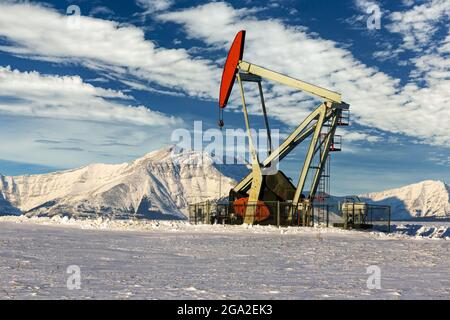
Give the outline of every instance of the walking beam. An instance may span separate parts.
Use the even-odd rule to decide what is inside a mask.
[[[269,70],[264,68],[244,61],[239,61],[238,68],[242,71],[265,78],[309,93],[314,95],[325,99],[332,102],[341,103],[342,101],[340,94],[324,88],[290,77],[274,71]]]

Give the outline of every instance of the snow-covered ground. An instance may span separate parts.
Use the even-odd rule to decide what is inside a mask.
[[[450,262],[449,241],[442,238],[413,237],[400,234],[387,235],[374,232],[345,231],[340,229],[255,227],[237,226],[193,226],[183,222],[77,220],[15,217],[0,217],[0,299],[42,299],[47,298],[70,299],[76,298],[151,299],[286,299],[316,298],[323,299],[344,298],[381,299],[434,298],[450,299]],[[81,290],[68,290],[66,284],[69,275],[65,272],[69,265],[78,265],[81,271]],[[368,289],[366,268],[372,265],[378,266],[381,271],[381,289]]]

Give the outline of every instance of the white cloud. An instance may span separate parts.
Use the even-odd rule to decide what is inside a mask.
[[[106,89],[86,83],[78,76],[45,75],[37,72],[23,72],[0,66],[0,153],[3,160],[26,162],[64,168],[68,168],[95,162],[107,162],[128,161],[150,151],[168,144],[172,130],[183,125],[179,119],[149,109],[143,106],[136,106],[134,99],[121,91]],[[58,13],[52,9],[26,3],[14,3],[0,2],[0,38],[10,43],[0,48],[5,51],[28,58],[66,63],[77,63],[99,72],[103,77],[92,80],[96,83],[103,83],[113,78],[126,79],[150,90],[154,87],[176,93],[186,93],[199,96],[210,96],[208,77],[213,79],[210,62],[193,58],[184,50],[174,50],[158,47],[154,42],[145,39],[143,31],[135,27],[119,25],[115,22],[81,16],[78,22]]]
[[[72,168],[93,163],[118,163],[132,160],[150,151],[166,146],[169,142],[171,127],[160,127],[156,130],[149,130],[150,127],[130,125],[123,123],[112,123],[31,117],[26,117],[11,115],[1,115],[0,120],[0,135],[1,139],[0,148],[1,159],[16,162],[30,163],[59,168]]]
[[[313,35],[304,28],[284,25],[281,21],[272,19],[260,20],[246,14],[246,10],[238,10],[223,2],[216,2],[180,11],[160,14],[158,19],[182,24],[190,37],[201,39],[209,45],[226,50],[237,31],[241,29],[247,29],[247,42],[243,59],[342,93],[345,101],[350,103],[354,119],[360,124],[396,133],[400,133],[415,137],[420,141],[450,147],[450,109],[445,106],[450,105],[450,78],[433,85],[423,87],[411,79],[407,85],[401,86],[399,80],[364,64],[357,60],[349,50],[341,48],[335,42],[323,39]],[[307,96],[278,86],[271,87],[266,86],[268,106],[272,115],[290,125],[296,125],[314,104],[311,100],[304,101]]]
[[[402,0],[403,5],[406,6],[410,6],[414,5],[414,0]]]
[[[427,50],[427,53],[416,57],[410,60],[415,64],[416,69],[411,72],[411,77],[417,79],[421,79],[427,82],[430,87],[441,87],[448,92],[450,89],[448,85],[448,81],[450,77],[450,61],[449,57],[450,53],[450,28],[449,28],[447,37],[443,40]],[[442,83],[447,84],[444,88],[441,86]]]
[[[374,52],[372,55],[375,58],[380,61],[384,61],[396,58],[400,53],[404,52],[404,50],[400,48],[398,48],[394,49],[391,45],[387,44],[386,45],[386,49]]]
[[[6,67],[0,67],[0,149],[1,159],[11,161],[38,164],[60,168],[70,168],[97,162],[112,162],[129,161],[150,151],[168,144],[172,130],[182,124],[180,119],[157,112],[142,106],[136,107],[123,104],[133,102],[133,98],[119,91],[97,87],[86,83],[78,76],[70,76],[44,75],[37,72],[22,72]]]
[[[394,12],[389,15],[391,23],[386,26],[390,32],[399,33],[403,39],[403,47],[410,50],[420,51],[420,50],[429,46],[430,39],[431,39],[438,29],[438,22],[447,21],[447,26],[450,15],[450,5],[448,0],[430,0],[422,4],[417,5],[404,12]]]
[[[430,161],[435,163],[439,165],[448,166],[450,166],[450,157],[443,154],[444,153],[436,152],[430,152],[428,156],[428,161]]]
[[[243,27],[248,30],[245,59],[264,66],[343,93],[344,100],[352,104],[352,113],[359,124],[408,135],[429,143],[450,146],[450,140],[449,109],[442,106],[449,105],[449,81],[445,73],[436,73],[437,65],[446,64],[440,58],[440,52],[435,52],[436,59],[415,60],[416,72],[406,86],[400,86],[400,81],[357,60],[349,50],[341,48],[335,42],[317,37],[303,27],[287,26],[277,19],[258,20],[251,15],[256,11],[249,9],[235,9],[221,1],[180,11],[158,14],[159,19],[183,24],[189,36],[201,39],[214,49],[222,49],[224,53],[236,32]],[[142,30],[132,26],[123,26],[115,22],[81,16],[75,29],[68,18],[51,9],[28,4],[0,3],[0,36],[9,40],[11,44],[0,48],[15,54],[43,60],[79,63],[108,75],[112,75],[134,88],[142,90],[149,82],[157,87],[148,89],[153,92],[180,94],[180,92],[205,98],[216,98],[221,71],[213,61],[195,58],[184,49],[170,49],[159,47],[153,42],[146,39]],[[304,94],[279,86],[266,85],[265,89],[269,111],[273,116],[289,125],[296,125],[317,102]],[[88,97],[100,106],[108,105],[103,109],[119,106],[121,112],[110,116],[108,111],[99,117],[110,122],[117,118],[135,123],[151,119],[139,114],[149,112],[144,108],[130,108],[130,112],[121,113],[128,107],[109,101],[102,95]],[[45,114],[45,108],[35,99],[33,109],[28,102],[24,112]],[[71,115],[60,105],[53,117],[67,117]],[[256,91],[250,91],[249,102],[256,102]],[[255,104],[250,109],[256,114],[260,108]],[[418,84],[423,79],[427,79],[425,88]],[[441,51],[449,47],[448,42],[442,44]],[[443,81],[434,81],[439,76]]]
[[[47,61],[68,62],[78,63],[90,68],[105,71],[117,77],[132,77],[146,84],[150,83],[172,91],[181,92],[196,96],[207,97],[215,96],[215,82],[210,81],[218,77],[215,71],[215,66],[209,61],[191,57],[185,49],[170,49],[159,47],[153,42],[146,39],[143,30],[133,26],[124,26],[115,22],[84,16],[79,17],[62,15],[52,9],[26,3],[19,3],[1,2],[0,7],[0,36],[8,40],[11,45],[3,45],[0,49],[14,54]]]
[[[379,1],[367,0],[355,0],[355,3],[357,8],[365,13],[367,13],[366,11],[370,8],[371,8],[375,6],[381,7],[380,6],[378,2]]]
[[[344,136],[345,138],[345,143],[350,142],[357,142],[361,141],[368,142],[372,143],[382,141],[381,136],[367,133],[366,132],[362,132],[347,130],[340,128],[339,129],[337,133]]]
[[[104,6],[97,6],[93,8],[89,13],[90,16],[102,15],[111,16],[115,14],[115,12],[109,8],[108,8]]]
[[[111,100],[128,100],[133,99],[119,91],[96,87],[86,83],[78,76],[70,77],[66,76],[44,75],[37,72],[23,72],[0,66],[0,113],[9,115],[61,119],[92,121],[150,126],[173,126],[179,124],[179,120],[171,116],[167,116],[161,113],[150,110],[144,106],[132,107]]]
[[[136,3],[140,6],[146,9],[146,13],[154,13],[154,12],[166,10],[172,6],[173,2],[173,0],[136,0]]]

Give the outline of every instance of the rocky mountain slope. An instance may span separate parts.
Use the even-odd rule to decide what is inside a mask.
[[[398,220],[402,219],[438,217],[439,218],[450,217],[450,186],[441,181],[426,180],[421,182],[394,189],[362,195],[360,197],[364,200],[377,204],[390,205],[393,218]]]
[[[240,172],[244,175],[246,167],[236,165],[233,171],[235,175],[224,176],[214,164],[212,159],[208,154],[189,151],[180,152],[176,148],[170,147],[150,153],[133,162],[114,165],[106,164],[93,164],[77,169],[47,174],[14,177],[0,176],[0,212],[8,214],[21,213],[31,216],[44,216],[63,215],[81,217],[111,216],[117,218],[141,217],[159,219],[186,218],[188,204],[218,198],[220,188],[224,196],[236,182],[233,178],[237,178]]]

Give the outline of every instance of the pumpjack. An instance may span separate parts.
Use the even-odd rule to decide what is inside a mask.
[[[252,224],[268,218],[272,212],[265,203],[272,201],[291,203],[290,210],[301,212],[303,226],[308,224],[308,220],[327,161],[330,151],[335,151],[336,128],[340,125],[348,125],[344,121],[343,112],[348,112],[349,104],[343,102],[340,94],[304,81],[293,78],[243,60],[246,30],[241,30],[236,36],[229,51],[223,71],[220,90],[219,105],[220,116],[219,126],[225,125],[222,118],[223,110],[227,105],[234,85],[237,79],[239,87],[249,147],[249,154],[251,161],[251,172],[244,178],[230,191],[229,199],[234,205],[236,214],[241,215],[244,223]],[[262,80],[269,80],[305,92],[322,100],[319,106],[306,117],[276,149],[272,151],[272,141],[262,84]],[[267,133],[269,150],[267,158],[261,161],[252,138],[248,111],[245,97],[244,82],[256,83],[258,89],[262,107],[262,112]],[[275,162],[279,162],[299,145],[310,141],[296,187],[284,173],[278,170],[274,173],[268,174],[263,173]],[[318,158],[317,165],[312,166],[313,160]],[[309,191],[306,197],[305,190]],[[310,182],[309,188],[306,181]]]

